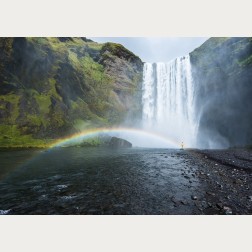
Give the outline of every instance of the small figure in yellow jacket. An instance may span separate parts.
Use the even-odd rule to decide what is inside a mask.
[[[182,140],[181,147],[182,151],[184,148],[184,144]]]

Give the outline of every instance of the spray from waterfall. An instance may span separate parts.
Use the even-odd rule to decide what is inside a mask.
[[[194,107],[195,93],[191,72],[190,58],[188,54],[187,56],[180,57],[167,63],[144,63],[142,93],[142,124],[144,129],[151,130],[172,138],[179,142],[184,142],[185,147],[196,147],[196,138],[198,125]]]

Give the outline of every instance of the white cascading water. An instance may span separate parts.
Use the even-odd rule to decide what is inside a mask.
[[[172,139],[178,143],[184,143],[185,147],[196,147],[196,137],[197,129],[196,116],[194,112],[194,87],[191,72],[190,58],[188,54],[187,56],[177,58],[167,63],[144,63],[142,94],[142,116],[143,129],[150,130],[163,135],[168,138]]]

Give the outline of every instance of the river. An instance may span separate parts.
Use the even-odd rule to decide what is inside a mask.
[[[195,172],[188,159],[185,151],[168,149],[145,149],[141,148],[123,149],[85,148],[69,147],[71,148],[57,148],[49,151],[35,150],[1,151],[0,156],[1,163],[0,200],[1,214],[190,214],[197,213],[197,209],[193,204],[188,208],[188,201],[193,194],[200,192],[199,184],[196,178],[188,180],[186,175]],[[183,203],[177,208],[178,202]]]

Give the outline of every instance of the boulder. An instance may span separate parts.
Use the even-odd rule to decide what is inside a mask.
[[[109,143],[109,146],[115,148],[130,148],[132,147],[132,143],[131,143],[128,141],[120,138],[114,137],[112,137]]]

